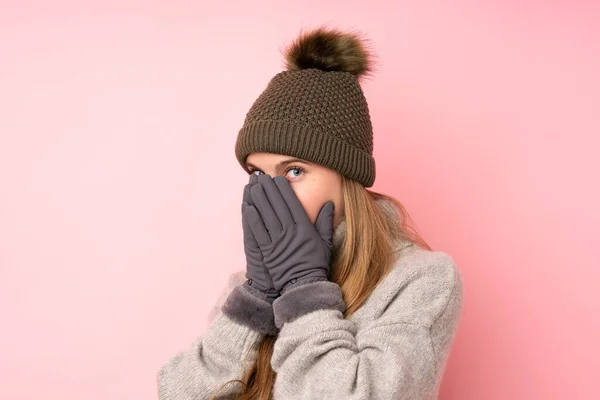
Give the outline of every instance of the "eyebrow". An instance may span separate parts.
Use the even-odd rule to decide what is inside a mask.
[[[279,173],[283,167],[293,163],[302,163],[306,165],[310,165],[310,163],[304,160],[296,158],[292,158],[290,159],[284,160],[280,162],[275,166],[275,170]],[[250,163],[246,163],[247,170],[251,168],[255,170],[260,170],[260,168],[259,168],[254,165]]]

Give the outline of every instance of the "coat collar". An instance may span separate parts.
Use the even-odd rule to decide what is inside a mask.
[[[382,199],[378,199],[376,202],[389,222],[395,226],[400,226],[401,222],[400,216],[394,203],[388,200]],[[333,239],[333,247],[337,248],[342,245],[346,232],[346,222],[344,218],[334,230]],[[399,251],[415,244],[411,241],[406,239],[399,239],[396,243],[396,251]]]

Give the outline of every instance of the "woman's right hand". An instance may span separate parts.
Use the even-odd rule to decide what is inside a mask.
[[[242,207],[242,217],[244,246],[246,258],[246,276],[247,280],[243,286],[250,292],[255,295],[272,304],[279,295],[278,291],[274,287],[271,277],[263,261],[262,253],[256,240],[253,235],[251,228],[252,224],[263,224],[259,217],[257,220],[257,213],[247,212],[248,207],[252,207],[253,203],[250,194],[250,188],[257,183],[257,175],[252,174],[248,183],[244,188]]]

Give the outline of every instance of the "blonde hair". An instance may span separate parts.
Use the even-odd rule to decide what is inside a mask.
[[[395,246],[398,241],[410,241],[423,248],[431,250],[430,246],[423,240],[414,228],[409,215],[400,202],[392,197],[369,190],[355,181],[342,177],[342,187],[346,230],[342,244],[333,248],[330,280],[340,286],[346,306],[345,317],[349,317],[360,308],[377,285],[393,267]],[[211,400],[228,384],[238,382],[242,384],[242,392],[236,400],[271,400],[276,375],[270,364],[276,337],[266,335],[259,344],[257,357],[255,361],[240,379],[232,380],[225,383],[211,396]],[[377,200],[384,200],[395,206],[398,218],[389,218],[380,207]]]

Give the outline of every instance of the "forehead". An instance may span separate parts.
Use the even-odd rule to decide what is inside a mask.
[[[264,167],[269,166],[274,166],[284,161],[289,160],[295,158],[290,156],[278,154],[268,153],[251,153],[246,160],[247,163],[252,165]]]

